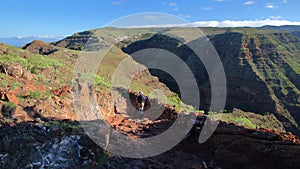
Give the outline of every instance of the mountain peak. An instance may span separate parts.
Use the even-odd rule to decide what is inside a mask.
[[[48,55],[53,53],[59,50],[54,46],[49,43],[44,42],[40,40],[34,40],[30,43],[29,43],[22,47],[22,49],[25,49],[33,53],[41,54],[44,55]]]

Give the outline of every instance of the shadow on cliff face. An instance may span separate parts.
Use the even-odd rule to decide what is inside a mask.
[[[231,109],[236,108],[257,113],[262,115],[266,112],[272,113],[282,122],[286,124],[287,131],[291,131],[298,134],[298,129],[289,118],[288,119],[281,114],[285,112],[278,112],[276,103],[272,98],[272,93],[270,93],[267,83],[260,78],[253,69],[252,65],[246,59],[248,56],[240,50],[244,45],[252,45],[250,44],[243,44],[243,34],[239,33],[227,33],[223,34],[220,34],[209,37],[211,42],[214,46],[220,57],[225,71],[227,84],[227,97],[225,109],[231,110]],[[199,58],[187,45],[183,45],[179,40],[165,35],[157,34],[148,39],[134,42],[126,47],[122,49],[125,53],[132,54],[140,50],[151,48],[157,48],[166,50],[176,55],[188,65],[197,81],[200,94],[200,110],[209,110],[211,102],[211,86],[208,74],[203,64]],[[149,69],[152,75],[157,76],[161,82],[165,83],[172,91],[181,94],[177,82],[167,73],[157,69]],[[293,117],[298,120],[298,114],[293,113],[295,108],[288,106],[285,107],[290,110]],[[202,41],[202,39],[198,39],[187,44],[196,44]]]
[[[275,106],[270,97],[270,93],[267,92],[267,86],[260,82],[255,73],[251,73],[252,71],[250,66],[244,66],[239,64],[239,58],[241,41],[242,35],[238,33],[227,33],[229,34],[216,35],[210,38],[212,43],[215,47],[222,61],[225,70],[228,90],[228,93],[226,105],[226,109],[238,108],[263,114],[265,112],[275,112]],[[201,105],[200,109],[208,110],[210,106],[211,96],[211,88],[208,74],[203,64],[198,56],[186,45],[181,45],[180,41],[174,38],[163,35],[155,35],[149,39],[135,42],[122,49],[125,53],[131,54],[137,51],[149,48],[158,48],[170,51],[176,55],[186,63],[193,73],[201,93]],[[154,69],[149,69],[152,75],[159,77],[160,81],[164,83],[173,91],[180,94],[178,86],[175,80],[171,78],[169,74],[160,70]],[[190,42],[188,44],[198,44],[201,39]]]
[[[138,41],[133,43],[122,49],[126,53],[131,54],[137,51],[149,48],[156,48],[165,50],[170,52],[178,56],[181,60],[185,62],[191,70],[193,74],[201,91],[201,109],[208,109],[210,105],[210,92],[205,93],[205,91],[201,89],[205,87],[210,88],[209,78],[204,66],[199,57],[195,55],[193,51],[189,47],[185,45],[181,45],[182,42],[177,39],[165,35],[157,34],[149,39]],[[158,77],[160,81],[166,84],[168,88],[180,95],[181,95],[177,82],[173,79],[171,75],[161,70],[155,69],[149,69],[151,74]],[[176,67],[177,65],[173,65]]]

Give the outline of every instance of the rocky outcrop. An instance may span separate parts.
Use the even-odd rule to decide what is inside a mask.
[[[85,50],[96,50],[100,48],[102,44],[100,44],[98,38],[94,37],[92,32],[86,31],[87,32],[83,32],[77,33],[71,36],[69,36],[57,42],[52,43],[53,45],[65,48],[76,50],[83,50],[85,47]],[[89,46],[89,44],[92,44],[92,46]]]
[[[9,64],[1,63],[0,64],[0,73],[4,73],[10,76],[17,78],[21,77],[28,80],[32,80],[33,78],[33,77],[30,71],[27,70],[23,68],[20,64],[16,63]]]
[[[42,41],[38,40],[36,40],[32,41],[33,42],[27,44],[23,47],[21,48],[29,51],[32,53],[34,53],[43,55],[47,55],[57,52],[58,50],[57,48],[49,43],[46,43]]]
[[[58,89],[53,89],[51,90],[52,92],[53,93],[57,96],[59,97],[71,92],[72,88],[72,86],[64,86]]]
[[[254,168],[263,169],[274,168],[278,169],[285,168],[289,168],[296,169],[300,165],[299,160],[300,156],[299,152],[300,146],[299,138],[291,134],[282,134],[274,131],[246,129],[242,127],[238,127],[232,124],[227,124],[221,122],[212,137],[203,144],[198,143],[198,135],[200,131],[196,132],[187,140],[183,141],[172,149],[160,155],[152,157],[140,159],[135,159],[119,157],[109,158],[102,168],[106,168],[122,166],[128,166],[128,168],[177,168],[222,168],[227,169],[243,168],[247,169]],[[168,126],[162,126],[163,122],[160,122],[160,125],[155,122],[154,124],[159,125],[158,128]],[[154,129],[150,128],[144,129],[152,131]],[[134,133],[139,137],[139,132]],[[144,132],[141,136],[145,136]],[[153,124],[149,123],[150,127]],[[130,133],[131,131],[126,131]]]
[[[16,105],[20,104],[19,103],[19,101],[17,97],[16,96],[16,92],[14,91],[9,91],[5,93],[4,97],[6,97],[7,101],[8,101],[15,104]]]

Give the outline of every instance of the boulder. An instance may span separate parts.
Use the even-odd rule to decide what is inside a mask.
[[[24,70],[22,77],[25,79],[31,81],[29,80],[33,80],[33,77],[30,71],[26,70]]]
[[[22,76],[24,71],[21,65],[17,64],[13,64],[9,66],[7,70],[7,73],[11,76],[16,77],[20,77]]]

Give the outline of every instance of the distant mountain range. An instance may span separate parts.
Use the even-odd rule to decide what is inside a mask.
[[[24,46],[26,44],[34,40],[41,40],[45,42],[50,42],[57,41],[65,37],[65,36],[47,36],[28,36],[26,37],[0,37],[0,42],[3,43],[18,47]]]
[[[34,40],[41,40],[45,42],[56,42],[66,37],[64,36],[27,36],[23,37],[0,37],[0,42],[3,43],[18,47],[24,46],[24,45],[33,41]],[[267,26],[258,27],[258,29],[264,29],[280,31],[289,32],[293,32],[293,34],[299,37],[300,37],[300,26],[296,25],[275,26],[266,25]]]
[[[288,31],[300,31],[300,26],[298,25],[293,25],[277,26],[273,26],[268,25],[260,27],[262,29],[269,29],[273,30]]]

